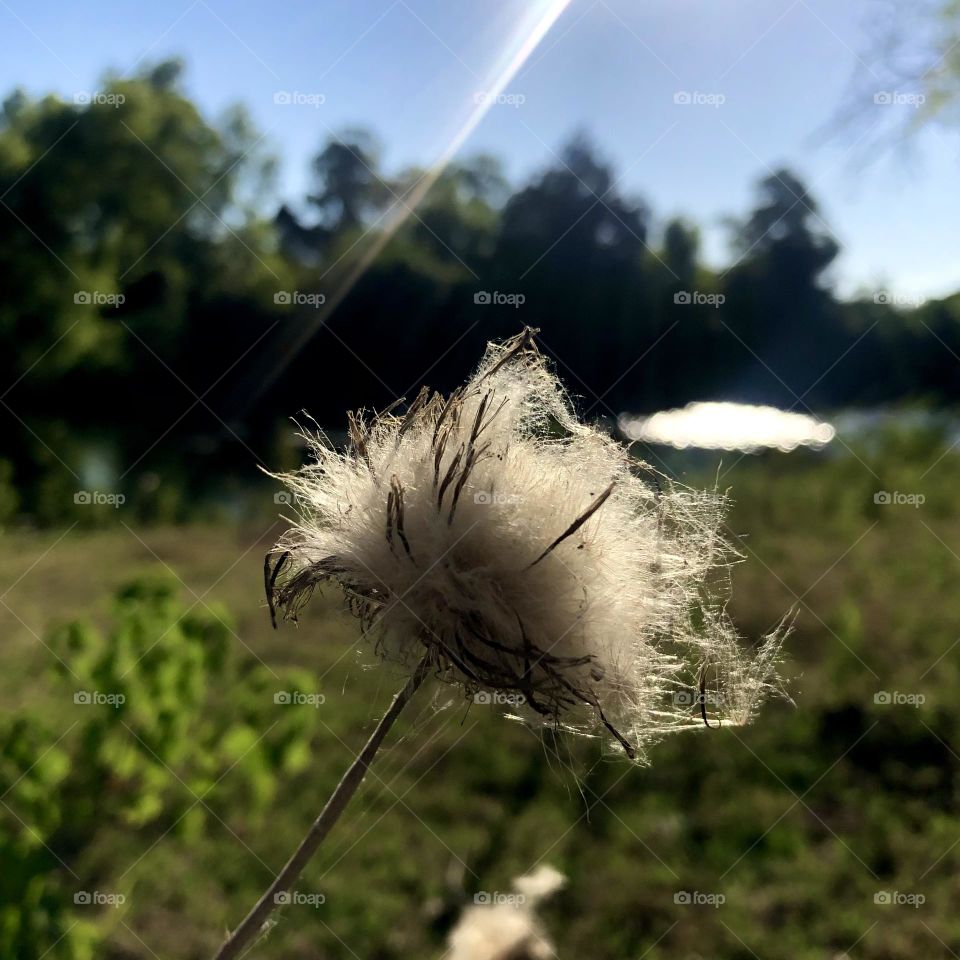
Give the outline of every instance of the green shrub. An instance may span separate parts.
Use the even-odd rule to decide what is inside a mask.
[[[279,677],[257,663],[232,655],[232,625],[223,610],[183,606],[167,581],[139,580],[117,591],[112,628],[104,633],[82,620],[55,629],[48,644],[59,659],[56,680],[60,704],[42,713],[23,712],[0,725],[0,847],[0,956],[14,960],[31,960],[39,956],[77,960],[93,957],[97,939],[122,912],[135,878],[98,855],[97,837],[116,830],[140,832],[146,850],[160,834],[198,835],[209,817],[222,817],[224,807],[239,809],[254,825],[268,809],[281,780],[307,764],[315,712],[303,704],[278,705],[273,697],[283,689],[311,692],[311,678],[302,671],[287,671]],[[229,769],[229,793],[214,788]]]

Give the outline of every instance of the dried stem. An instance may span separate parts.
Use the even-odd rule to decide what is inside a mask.
[[[278,905],[276,895],[288,892],[344,810],[362,781],[376,753],[390,728],[423,681],[429,670],[429,657],[425,657],[395,697],[363,748],[346,772],[294,853],[272,883],[237,928],[228,937],[215,956],[215,960],[230,960],[239,956],[250,942],[261,933],[265,922]]]

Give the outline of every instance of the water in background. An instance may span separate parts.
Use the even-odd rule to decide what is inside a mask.
[[[847,448],[848,442],[869,445],[891,430],[912,433],[925,432],[936,433],[947,447],[960,443],[960,418],[956,413],[920,408],[870,408],[841,410],[831,415],[828,421],[809,414],[783,410],[774,407],[730,402],[695,402],[684,407],[643,416],[621,414],[618,423],[620,431],[630,440],[682,450],[714,450],[752,453],[768,450],[788,452],[801,448],[834,451]]]
[[[808,415],[781,410],[775,407],[728,402],[697,402],[684,407],[640,417],[621,416],[619,423],[621,431],[630,439],[682,449],[690,448],[754,452],[764,449],[774,449],[786,452],[804,446],[819,449],[832,441],[836,435],[835,426]]]

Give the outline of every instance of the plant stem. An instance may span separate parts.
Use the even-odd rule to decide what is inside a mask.
[[[287,893],[342,813],[362,781],[371,762],[390,728],[423,681],[429,669],[428,657],[424,657],[398,693],[359,754],[347,770],[298,847],[272,883],[236,929],[227,938],[215,956],[215,960],[230,960],[239,956],[243,948],[261,932],[265,922],[278,905],[277,899],[279,894]]]

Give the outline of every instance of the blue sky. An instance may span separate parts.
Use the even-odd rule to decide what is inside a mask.
[[[728,259],[723,218],[748,211],[757,178],[785,163],[805,178],[845,250],[835,272],[842,293],[881,286],[908,296],[934,296],[960,289],[955,240],[960,204],[956,181],[960,132],[929,128],[915,138],[909,160],[898,151],[867,148],[856,140],[872,123],[885,124],[913,109],[907,105],[862,103],[862,124],[828,140],[815,136],[849,99],[850,81],[864,48],[876,0],[571,0],[504,91],[523,103],[494,104],[467,140],[462,152],[489,151],[500,157],[516,183],[555,159],[554,152],[574,130],[589,130],[621,175],[624,189],[644,196],[659,220],[675,214],[694,215],[703,228],[707,260],[721,264]],[[236,101],[246,103],[271,150],[282,158],[280,192],[293,198],[305,189],[308,160],[329,132],[351,125],[368,126],[380,136],[388,169],[433,162],[464,124],[480,91],[489,90],[505,61],[546,10],[563,7],[562,0],[293,0],[281,4],[238,0],[165,0],[147,5],[107,0],[72,6],[46,0],[0,0],[0,91],[23,85],[30,93],[94,91],[105,68],[123,72],[172,54],[187,60],[187,90],[212,117]],[[320,106],[274,103],[278,91],[323,96]],[[678,92],[711,96],[723,104],[674,102]]]

